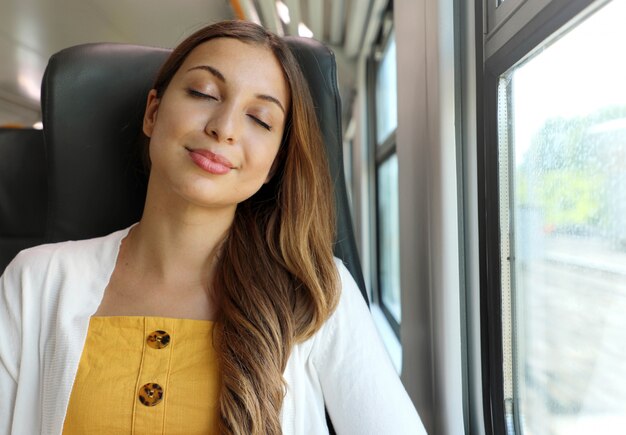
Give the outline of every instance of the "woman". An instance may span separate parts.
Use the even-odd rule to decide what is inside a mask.
[[[280,39],[256,25],[244,22],[226,22],[201,29],[178,46],[162,67],[147,100],[143,131],[149,139],[148,154],[150,173],[144,213],[139,223],[103,238],[48,245],[24,251],[9,265],[0,281],[0,327],[9,334],[0,347],[0,433],[151,433],[314,434],[326,432],[325,407],[339,434],[424,434],[421,422],[383,350],[362,297],[345,267],[332,257],[333,215],[331,183],[310,94],[291,52]]]

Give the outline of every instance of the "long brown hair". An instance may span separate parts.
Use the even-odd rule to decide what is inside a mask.
[[[221,363],[219,403],[220,407],[220,432],[226,434],[282,434],[279,417],[285,392],[284,371],[293,345],[312,336],[335,309],[339,296],[338,278],[332,252],[335,224],[332,185],[322,140],[307,83],[291,51],[281,39],[257,25],[243,21],[225,21],[201,29],[182,42],[172,53],[161,68],[153,86],[159,98],[190,52],[201,43],[220,37],[235,38],[243,42],[262,45],[270,49],[282,67],[291,97],[283,138],[274,166],[274,176],[255,194],[238,205],[233,224],[222,246],[213,283],[218,298],[220,313],[216,328],[216,345]]]

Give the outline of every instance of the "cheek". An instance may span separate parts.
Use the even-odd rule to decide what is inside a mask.
[[[266,174],[271,168],[279,150],[280,144],[275,138],[256,138],[251,135],[244,139],[245,144],[243,148],[247,168],[260,176]]]
[[[155,123],[150,139],[149,150],[151,157],[153,153],[158,153],[159,149],[164,145],[162,144],[168,143],[173,132],[172,129],[176,127],[175,123],[171,123],[169,119],[165,116],[160,116]]]
[[[262,174],[265,178],[272,169],[278,154],[278,147],[276,147],[270,152],[269,152],[264,156],[263,157],[261,165],[263,174]]]
[[[164,137],[179,137],[184,134],[194,131],[202,131],[207,121],[207,115],[206,111],[198,110],[194,105],[184,101],[173,100],[167,102],[170,104],[163,104],[159,112],[154,126],[155,132]]]

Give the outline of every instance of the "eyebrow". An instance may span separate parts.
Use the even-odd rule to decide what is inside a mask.
[[[207,65],[200,65],[191,68],[187,71],[198,70],[203,70],[208,72],[224,83],[226,83],[226,79],[222,73],[214,67]],[[284,114],[287,112],[281,102],[276,98],[270,95],[262,94],[256,94],[255,97],[262,100],[274,103],[279,107]]]
[[[279,100],[269,95],[261,94],[256,94],[255,96],[259,99],[275,103],[281,109],[284,114],[286,113],[285,109]]]
[[[196,66],[189,69],[188,72],[194,70],[203,70],[208,72],[215,76],[216,78],[225,83],[226,83],[226,80],[224,76],[220,71],[215,68],[208,65],[198,65],[200,66]]]

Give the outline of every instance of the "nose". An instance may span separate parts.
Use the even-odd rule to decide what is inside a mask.
[[[227,106],[222,106],[214,111],[209,117],[205,126],[205,132],[219,142],[232,143],[236,142],[237,130],[237,120],[234,108]]]

